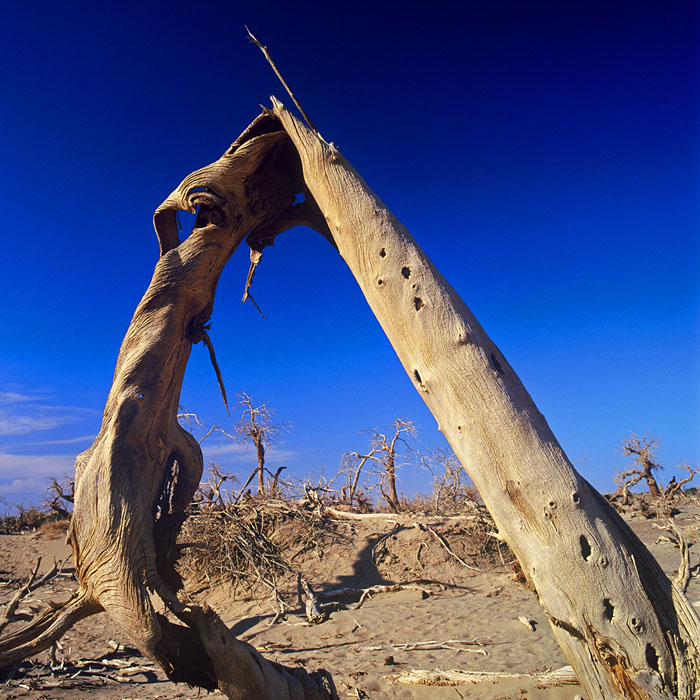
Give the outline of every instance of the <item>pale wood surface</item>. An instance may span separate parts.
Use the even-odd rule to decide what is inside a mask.
[[[331,235],[408,374],[477,487],[501,533],[515,553],[536,591],[561,646],[586,688],[589,698],[693,698],[700,689],[699,673],[700,619],[676,585],[669,581],[651,555],[605,500],[576,472],[516,374],[466,306],[405,229],[337,149],[304,126],[276,100],[273,112],[280,119],[300,155],[306,184],[324,216]]]

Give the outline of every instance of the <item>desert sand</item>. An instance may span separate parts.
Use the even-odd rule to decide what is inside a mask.
[[[402,582],[415,588],[374,594],[356,609],[359,596],[322,595],[321,601],[338,600],[345,608],[332,610],[328,619],[320,624],[307,624],[302,608],[293,609],[271,626],[276,611],[263,595],[257,600],[227,585],[207,586],[200,581],[195,595],[215,608],[240,638],[247,640],[272,659],[288,665],[300,664],[311,670],[321,666],[332,672],[340,697],[409,699],[478,698],[485,700],[573,700],[584,693],[578,684],[544,688],[535,674],[567,665],[534,594],[516,581],[507,559],[477,557],[456,521],[430,521],[470,569],[452,557],[429,531],[407,526],[395,530],[390,516],[362,521],[336,521],[336,541],[321,556],[311,551],[299,558],[299,568],[318,593]],[[172,683],[133,648],[103,613],[80,622],[64,636],[54,664],[64,659],[64,669],[52,674],[46,652],[20,665],[9,682],[0,681],[0,697],[32,700],[73,698],[82,695],[100,700],[135,700],[203,697],[205,692]],[[24,600],[22,609],[29,611],[49,600],[62,600],[78,586],[71,574],[70,549],[61,538],[50,539],[37,533],[0,536],[0,602],[5,603],[41,555],[41,573],[58,560],[68,559],[62,575]],[[453,669],[528,675],[450,686],[431,686],[401,683],[401,676],[412,669]],[[630,524],[670,576],[674,576],[680,560],[678,550],[670,542],[659,541],[661,521],[631,518]],[[700,521],[699,509],[687,509],[676,518],[683,527]],[[700,579],[691,579],[687,596],[700,607]],[[294,589],[290,583],[284,600],[295,602]],[[531,619],[535,630],[529,629],[519,618]]]

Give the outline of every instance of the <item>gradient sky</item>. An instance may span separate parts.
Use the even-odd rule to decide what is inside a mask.
[[[0,191],[4,201],[3,302],[0,306],[0,495],[11,503],[39,503],[49,476],[70,473],[75,455],[88,446],[98,429],[119,346],[157,260],[158,248],[151,221],[154,209],[189,172],[216,159],[274,95],[292,106],[271,70],[244,33],[246,23],[267,46],[325,139],[332,140],[417,239],[508,358],[579,470],[600,489],[612,490],[614,473],[626,466],[618,446],[631,430],[661,438],[662,481],[670,479],[678,462],[700,463],[699,424],[698,80],[699,8],[697,2],[491,2],[432,2],[411,11],[405,3],[156,3],[16,3],[0,27],[5,94],[0,113]],[[366,428],[384,427],[399,415],[419,422],[422,449],[443,444],[434,424],[339,255],[316,233],[300,227],[285,234],[265,254],[253,291],[268,320],[240,301],[247,268],[247,249],[241,248],[223,272],[210,331],[229,394],[245,391],[276,409],[278,420],[293,424],[269,455],[272,468],[285,463],[293,475],[336,473],[341,453],[366,448]],[[205,348],[194,347],[181,402],[206,421],[230,428]],[[245,477],[255,458],[251,449],[214,439],[205,442],[205,455]],[[427,475],[403,469],[399,486],[405,493],[428,488]]]

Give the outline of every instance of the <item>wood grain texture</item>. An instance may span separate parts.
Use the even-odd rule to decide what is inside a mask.
[[[648,551],[606,501],[576,472],[513,369],[466,306],[406,230],[336,148],[308,129],[276,100],[273,113],[280,120],[300,155],[306,185],[324,216],[333,241],[357,281],[410,378],[477,487],[497,525],[535,588],[559,643],[587,691],[588,700],[620,698],[695,698],[699,690],[700,619],[683,594],[665,575]]]
[[[274,222],[304,219],[291,213],[301,184],[299,161],[288,137],[268,114],[262,113],[218,161],[189,175],[155,212],[154,221],[161,252],[150,285],[136,309],[120,350],[98,437],[76,461],[74,510],[69,532],[80,590],[65,606],[45,612],[24,629],[0,640],[0,667],[45,649],[79,618],[104,610],[135,645],[161,666],[170,679],[211,690],[218,688],[231,698],[282,700],[292,699],[321,700],[338,697],[326,672],[310,673],[269,662],[250,646],[236,639],[213,611],[181,603],[176,596],[180,581],[173,564],[178,553],[174,545],[203,471],[202,452],[196,440],[178,424],[177,411],[183,378],[193,342],[209,342],[208,331],[218,279],[227,261],[246,236],[261,236]],[[178,208],[197,213],[192,233],[180,243],[176,217]],[[154,599],[164,602],[168,616],[155,612]]]

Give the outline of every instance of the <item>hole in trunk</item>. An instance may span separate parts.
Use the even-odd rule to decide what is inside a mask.
[[[415,380],[420,384],[422,385],[422,380],[420,375],[417,369],[414,369],[414,372],[413,372]]]
[[[612,621],[614,614],[614,607],[610,600],[611,599],[603,599],[604,616],[606,620]]]
[[[386,252],[384,248],[382,248],[379,253],[380,257],[384,258],[385,256],[386,258]]]
[[[581,535],[579,539],[582,558],[587,561],[590,558],[592,551],[590,544],[585,536]]]
[[[402,276],[406,279],[410,279],[409,278],[411,274],[411,271],[409,267],[403,267],[401,271]]]
[[[413,303],[416,310],[417,311],[418,311],[425,306],[425,305],[421,298],[419,297],[414,297]]]
[[[658,674],[659,670],[659,657],[657,652],[655,648],[651,643],[647,643],[645,653],[647,662],[650,668],[654,669]]]
[[[192,233],[197,213],[193,214],[183,210],[179,210],[176,212],[179,236],[181,242],[185,240]]]
[[[222,209],[217,206],[208,206],[202,204],[197,207],[197,212],[194,223],[193,229],[202,228],[212,224],[218,227],[225,226],[227,223],[226,215]]]

